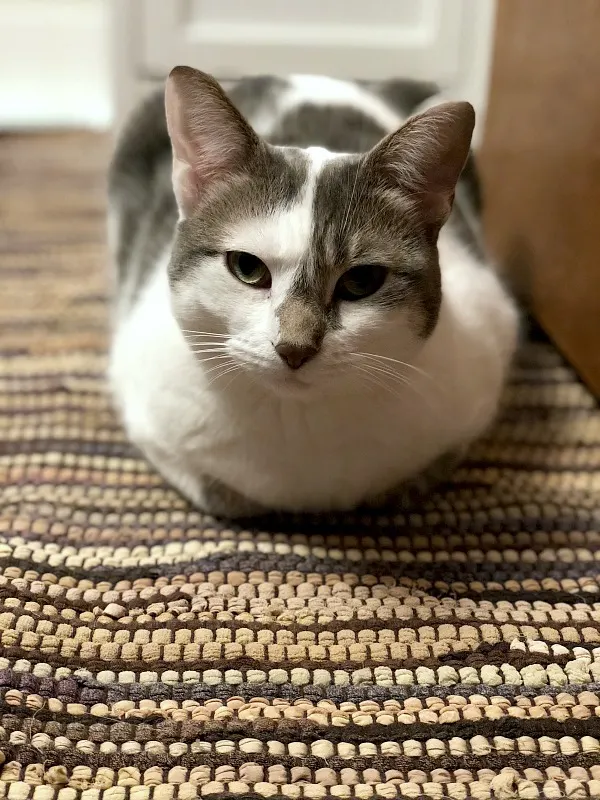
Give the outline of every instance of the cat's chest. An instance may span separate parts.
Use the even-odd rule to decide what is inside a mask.
[[[112,380],[130,436],[152,460],[170,474],[185,476],[186,483],[211,477],[265,507],[345,507],[372,493],[381,492],[408,475],[435,454],[430,447],[437,433],[429,420],[425,437],[418,432],[423,428],[423,402],[408,396],[404,404],[394,396],[370,392],[319,398],[306,403],[277,399],[266,392],[258,393],[238,375],[226,392],[217,392],[210,374],[204,375],[174,326],[152,327],[134,319],[119,332],[114,348],[111,369]]]
[[[305,506],[308,502],[324,506],[356,501],[356,497],[379,492],[414,472],[415,467],[431,458],[431,446],[422,432],[417,408],[394,398],[376,403],[373,398],[347,396],[325,400],[320,405],[266,400],[253,409],[252,397],[249,393],[247,407],[231,409],[215,397],[205,396],[197,414],[204,422],[195,426],[195,432],[186,435],[181,429],[182,447],[189,470],[207,475],[233,487],[247,497],[268,506],[281,504]]]

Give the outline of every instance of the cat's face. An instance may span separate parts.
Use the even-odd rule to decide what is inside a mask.
[[[214,192],[203,213],[181,221],[170,271],[174,310],[183,330],[227,334],[229,339],[189,334],[188,341],[197,347],[199,358],[218,356],[220,347],[240,366],[277,388],[305,387],[350,377],[367,380],[368,367],[386,367],[371,355],[408,360],[436,325],[441,296],[437,248],[413,214],[412,203],[378,185],[365,157],[333,155],[320,150],[299,151],[265,148],[258,163]],[[218,368],[221,359],[215,357],[208,366]]]
[[[174,313],[191,347],[216,377],[235,366],[251,373],[256,379],[285,394],[347,385],[348,381],[375,383],[391,370],[402,373],[401,362],[409,362],[436,326],[441,300],[441,285],[436,242],[438,232],[450,209],[454,187],[468,151],[469,141],[455,160],[462,161],[438,187],[423,182],[417,156],[431,160],[431,153],[413,153],[420,136],[394,134],[366,155],[335,155],[317,148],[303,150],[270,147],[258,139],[208,77],[184,69],[171,83],[171,99],[167,90],[167,112],[174,149],[174,185],[181,216],[169,271]],[[226,117],[217,134],[200,117],[189,119],[185,110],[206,102]],[[422,138],[424,150],[432,149],[429,130]],[[446,122],[454,120],[446,109]],[[398,148],[404,148],[404,164]]]

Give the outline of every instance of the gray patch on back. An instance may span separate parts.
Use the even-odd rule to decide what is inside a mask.
[[[392,79],[379,83],[372,82],[367,85],[370,90],[384,99],[403,116],[409,116],[421,105],[440,91],[439,87],[436,83],[405,79]]]
[[[289,85],[288,81],[283,78],[271,76],[252,76],[235,82],[227,91],[228,96],[241,113],[251,122],[253,117],[259,113],[266,112],[274,115],[277,111],[278,100]]]
[[[370,149],[388,132],[365,114],[349,106],[340,106],[330,107],[305,104],[286,114],[269,137],[269,141],[278,145],[292,145],[304,148],[315,146],[319,146],[338,153],[359,153]]]

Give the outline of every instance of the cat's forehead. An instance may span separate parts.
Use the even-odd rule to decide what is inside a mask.
[[[227,228],[228,248],[251,251],[267,262],[292,264],[311,263],[318,267],[319,272],[341,269],[362,256],[388,261],[393,252],[402,244],[403,234],[401,198],[396,194],[392,203],[386,202],[362,155],[333,153],[323,148],[314,147],[305,149],[277,148],[279,178],[266,183],[260,178],[252,191],[250,204],[240,204],[239,213],[230,215]],[[404,233],[410,233],[405,225]]]
[[[379,181],[364,155],[335,154],[320,148],[299,149],[270,147],[266,150],[262,161],[226,183],[206,202],[198,215],[181,223],[169,272],[172,285],[191,273],[199,263],[199,254],[215,255],[230,250],[247,251],[263,260],[274,275],[273,298],[277,305],[292,302],[296,318],[300,309],[323,315],[328,308],[336,282],[346,269],[362,264],[381,264],[390,269],[391,277],[377,297],[378,306],[405,308],[412,305],[415,331],[429,333],[437,317],[440,294],[440,279],[436,248],[425,244],[413,218],[411,201]]]
[[[330,175],[337,171],[335,165],[348,159],[318,146],[296,151],[282,148],[280,166],[284,172],[302,174],[302,180],[287,181],[288,192],[284,195],[273,187],[262,198],[256,194],[254,207],[230,222],[227,234],[228,244],[231,249],[247,250],[273,264],[299,264],[305,262],[314,241],[317,229],[328,227],[329,221],[333,222],[338,201],[329,191],[322,191],[320,184],[325,164],[330,165]]]
[[[208,251],[238,250],[249,252],[264,260],[270,268],[301,268],[305,279],[318,278],[320,283],[327,282],[349,266],[366,261],[392,266],[403,261],[412,245],[411,226],[404,223],[402,197],[397,193],[390,199],[379,185],[364,156],[359,154],[340,154],[316,147],[303,149],[269,146],[258,161],[248,166],[248,170],[222,184],[197,215],[183,224],[179,243],[184,260],[198,249]]]

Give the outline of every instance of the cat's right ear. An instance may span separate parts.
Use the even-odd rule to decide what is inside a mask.
[[[468,156],[475,122],[475,111],[468,102],[447,102],[433,107],[409,119],[400,129],[383,139],[368,155],[368,161],[389,176],[413,201],[423,220],[431,230],[437,232],[449,216],[453,204],[455,188]]]
[[[202,202],[203,194],[216,182],[223,180],[242,169],[259,145],[259,138],[246,121],[229,100],[220,86],[210,75],[189,67],[177,66],[171,72],[166,82],[165,101],[167,124],[173,151],[173,187],[182,218],[190,216]]]

